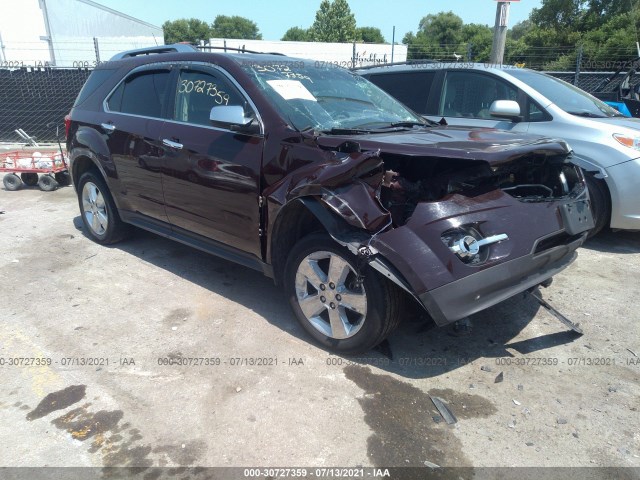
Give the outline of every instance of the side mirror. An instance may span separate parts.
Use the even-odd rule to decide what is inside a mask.
[[[520,108],[519,104],[515,101],[511,100],[496,100],[490,105],[489,111],[490,115],[494,117],[508,119],[514,121],[518,121],[522,119],[521,114]]]
[[[236,131],[246,131],[253,130],[251,127],[255,119],[254,116],[246,117],[244,108],[241,106],[215,106],[211,109],[210,116],[210,121],[213,126],[230,129]]]

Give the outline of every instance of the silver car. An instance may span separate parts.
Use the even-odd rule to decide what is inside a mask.
[[[482,64],[433,62],[429,63],[383,66],[356,71],[396,97],[415,111],[434,121],[441,121],[443,117],[447,124],[493,128],[524,132],[565,139],[576,153],[575,162],[587,173],[596,225],[593,234],[607,225],[614,229],[640,230],[640,119],[625,117],[608,105],[574,86],[551,76],[527,69],[504,65],[499,67]]]

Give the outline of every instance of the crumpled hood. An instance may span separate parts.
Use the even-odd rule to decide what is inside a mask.
[[[537,154],[558,155],[568,154],[571,150],[564,140],[554,139],[523,133],[502,131],[495,129],[443,126],[424,129],[417,129],[360,135],[325,135],[317,138],[318,145],[324,148],[335,148],[347,140],[359,143],[363,151],[379,150],[384,153],[414,156],[432,156],[486,161],[493,165],[511,161],[523,155]]]

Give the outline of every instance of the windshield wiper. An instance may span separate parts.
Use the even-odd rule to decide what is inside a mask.
[[[591,112],[585,111],[580,112],[570,111],[566,112],[568,113],[577,116],[589,118],[608,118],[604,115],[601,115],[595,114]]]
[[[426,122],[410,121],[402,121],[390,123],[389,127],[406,127],[408,128],[416,126],[421,127],[426,127],[431,125],[429,124],[437,125],[436,123],[426,119]],[[431,123],[426,123],[429,122]]]
[[[335,127],[328,130],[323,130],[322,133],[334,135],[363,135],[372,133],[371,130],[351,128],[337,128]]]

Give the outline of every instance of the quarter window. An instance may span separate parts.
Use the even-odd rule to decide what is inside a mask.
[[[493,118],[489,113],[490,106],[496,100],[512,100],[517,101],[517,89],[505,82],[495,77],[469,72],[448,72],[444,85],[444,93],[441,100],[439,115],[454,117],[463,117],[487,119]]]
[[[210,112],[213,107],[230,105],[235,106],[246,106],[244,99],[234,86],[222,76],[196,70],[185,69],[181,71],[178,81],[176,96],[174,119],[178,121],[201,125],[210,126]]]
[[[170,71],[146,71],[140,73],[134,74],[129,77],[123,82],[119,86],[108,99],[107,104],[110,111],[125,113],[157,118],[162,118],[162,114],[167,96],[168,83]]]

